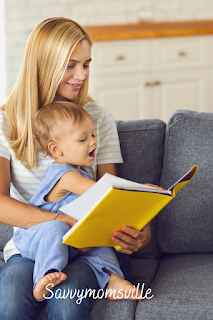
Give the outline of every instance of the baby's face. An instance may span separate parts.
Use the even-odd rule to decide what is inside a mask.
[[[95,131],[93,123],[90,117],[86,116],[81,123],[75,124],[73,125],[71,121],[68,121],[64,124],[60,134],[61,138],[59,144],[62,150],[63,154],[59,160],[61,163],[65,163],[70,164],[77,167],[82,166],[91,166],[95,159],[95,152],[97,147],[97,143],[95,137]]]

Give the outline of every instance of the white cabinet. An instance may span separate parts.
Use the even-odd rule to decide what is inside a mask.
[[[171,114],[175,111],[179,109],[184,109],[198,111],[203,111],[209,112],[213,111],[211,100],[210,83],[210,74],[208,70],[195,70],[190,71],[182,70],[175,72],[161,72],[153,74],[153,78],[156,81],[152,81],[153,85],[146,89],[152,91],[152,104],[146,114],[146,118],[158,118],[167,121]]]
[[[93,88],[90,91],[92,97],[102,106],[106,107],[112,114],[116,120],[128,120],[141,119],[146,117],[146,110],[139,106],[147,106],[151,104],[150,97],[151,99],[151,92],[147,90],[144,84],[148,76],[135,74],[136,75],[129,74],[125,75],[120,75],[116,76],[111,75],[107,76],[94,76],[90,82],[90,88]]]
[[[90,94],[99,104],[109,109],[116,120],[129,120],[149,118],[159,118],[167,122],[169,117],[176,109],[184,109],[209,112],[213,111],[212,101],[213,101],[212,87],[213,69],[210,54],[213,47],[213,41],[211,36],[197,36],[193,37],[165,38],[146,40],[132,40],[99,42],[95,43],[92,52],[92,59],[90,81]]]

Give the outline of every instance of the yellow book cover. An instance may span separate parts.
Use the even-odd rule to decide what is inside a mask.
[[[107,174],[104,175],[97,183],[81,196],[74,201],[61,208],[60,212],[68,214],[79,221],[63,236],[63,243],[77,248],[103,246],[119,248],[111,239],[113,232],[120,230],[124,226],[128,226],[140,230],[149,222],[174,198],[176,193],[188,183],[196,173],[198,167],[196,165],[172,186],[168,190],[164,190],[137,183]]]

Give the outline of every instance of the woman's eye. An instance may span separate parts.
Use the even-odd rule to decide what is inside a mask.
[[[68,65],[67,68],[73,68],[75,66],[73,65]]]
[[[84,65],[84,68],[89,68],[91,66],[87,65]]]

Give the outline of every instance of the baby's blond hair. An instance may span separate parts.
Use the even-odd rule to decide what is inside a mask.
[[[34,137],[38,142],[40,146],[40,151],[51,157],[54,155],[49,151],[48,144],[52,141],[58,141],[60,138],[60,128],[67,120],[71,120],[71,126],[81,123],[85,118],[85,117],[89,115],[84,109],[77,104],[65,101],[53,102],[41,108],[36,115],[33,122],[33,133]]]

